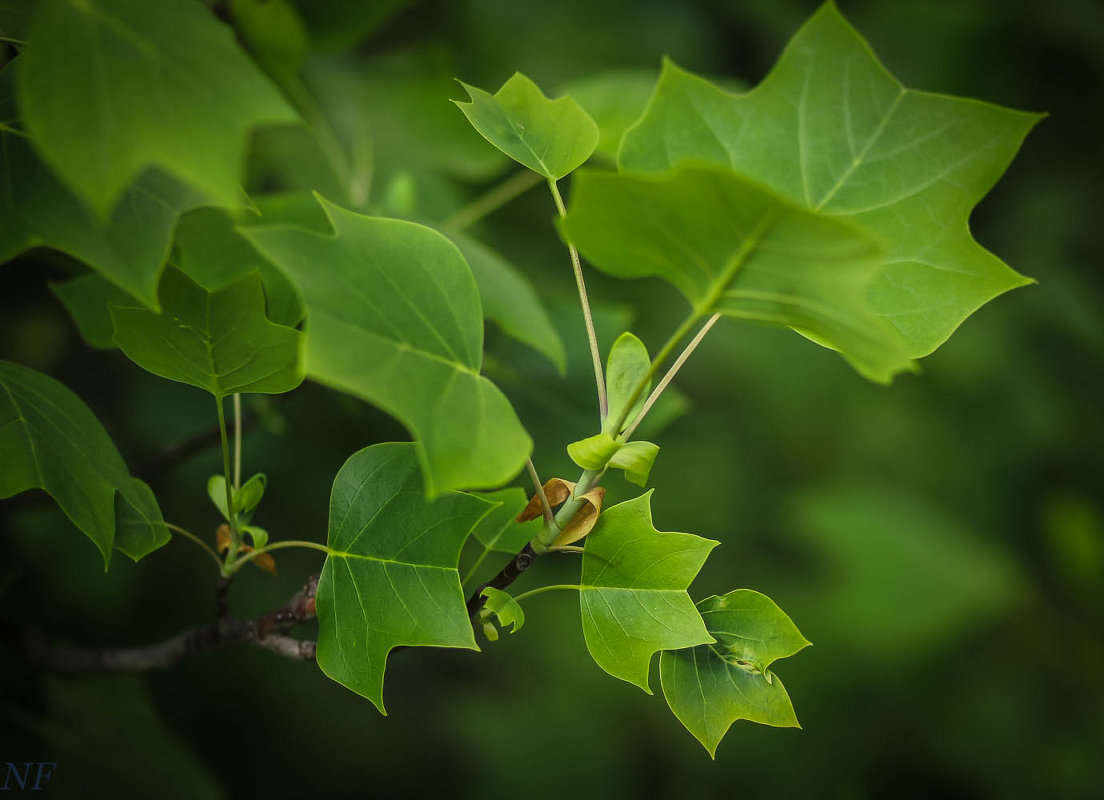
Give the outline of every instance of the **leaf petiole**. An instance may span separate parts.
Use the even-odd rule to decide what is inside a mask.
[[[541,587],[525,592],[514,597],[515,602],[519,602],[524,599],[547,592],[557,590],[582,590],[584,586],[573,584],[555,584]]]
[[[459,232],[497,210],[539,183],[542,176],[527,169],[515,173],[493,187],[441,223],[441,228],[451,233]]]
[[[275,550],[294,547],[316,550],[331,555],[334,551],[326,545],[303,540],[283,540],[248,552],[226,567],[228,573],[232,574],[240,569],[244,564],[261,555]]]

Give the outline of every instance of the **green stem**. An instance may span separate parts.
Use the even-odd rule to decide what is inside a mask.
[[[555,525],[553,513],[548,500],[541,481],[530,456],[526,460],[526,465],[537,494],[540,500],[546,527]]]
[[[261,555],[275,550],[294,547],[316,550],[331,555],[334,551],[328,547],[319,543],[302,540],[283,540],[249,552],[242,555],[232,566],[228,566],[227,570],[232,573],[237,571],[244,564]]]
[[[183,528],[174,524],[162,520],[162,524],[169,530],[182,535],[191,540],[209,554],[215,562],[217,566],[221,571],[223,564],[216,551],[212,548],[198,536]],[[122,524],[138,524],[145,525],[145,522],[133,521],[121,521]]]
[[[605,420],[608,410],[608,404],[602,362],[580,260],[578,252],[574,244],[568,239],[567,244],[580,300],[589,342],[597,388],[600,416],[600,423]],[[555,180],[549,178],[548,183],[560,217],[566,217],[566,208]]]
[[[541,587],[525,592],[514,597],[513,599],[518,602],[524,599],[547,592],[557,590],[580,590],[584,588],[580,585],[568,584],[558,584],[554,585],[549,585]]]
[[[241,480],[242,444],[242,435],[241,431],[242,421],[242,403],[240,393],[234,393],[233,398],[234,420],[234,486],[235,490],[240,488]]]
[[[221,444],[226,494],[226,502],[231,532],[231,546],[226,558],[225,568],[229,569],[235,560],[241,541],[237,517],[233,508],[231,460],[224,406],[222,397],[216,397]]]
[[[487,216],[541,182],[541,176],[527,169],[511,175],[445,220],[441,225],[444,230],[454,233],[459,232]]]

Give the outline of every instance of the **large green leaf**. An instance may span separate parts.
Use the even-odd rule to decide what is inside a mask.
[[[71,521],[95,543],[108,567],[113,545],[136,560],[166,543],[170,537],[162,522],[161,513],[149,487],[131,476],[105,429],[85,404],[65,386],[50,377],[17,364],[0,360],[0,498],[6,498],[37,487],[51,495]]]
[[[733,722],[742,719],[778,727],[799,727],[789,696],[781,682],[769,669],[775,661],[795,654],[810,644],[786,614],[768,597],[752,590],[736,590],[720,597],[714,595],[697,604],[708,630],[716,639],[716,643],[662,653],[660,663],[661,683],[665,697],[674,714],[714,757],[719,743]]]
[[[612,164],[616,161],[621,140],[625,132],[643,113],[654,90],[658,76],[654,69],[625,69],[603,72],[573,83],[566,88],[565,94],[571,96],[595,122],[600,132],[594,155]]]
[[[195,0],[42,0],[32,21],[18,78],[23,118],[43,157],[65,182],[102,217],[106,217],[131,182],[149,166],[157,166],[205,193],[215,204],[234,206],[241,202],[241,166],[248,130],[261,124],[295,121],[298,117],[234,41],[232,31]]]
[[[686,165],[660,176],[635,176],[583,170],[576,177],[565,229],[582,253],[597,267],[619,277],[661,276],[679,289],[700,317],[718,311],[728,316],[760,322],[787,325],[839,350],[858,370],[872,379],[884,381],[910,364],[903,339],[888,321],[869,312],[865,290],[879,265],[880,250],[874,241],[852,226],[800,208],[723,167]]]
[[[178,270],[171,268],[166,270],[160,286],[160,298],[163,310],[160,315],[144,309],[112,308],[115,341],[125,354],[138,365],[159,376],[207,390],[218,399],[237,392],[280,393],[292,390],[303,381],[301,354],[303,335],[295,329],[270,322],[265,316],[263,287],[258,275],[253,273],[215,292],[208,292]]]
[[[532,444],[502,392],[481,374],[483,323],[478,290],[463,256],[447,238],[428,228],[411,222],[363,216],[321,201],[334,230],[328,235],[297,228],[249,228],[245,234],[263,254],[291,275],[301,291],[307,307],[307,371],[310,377],[376,404],[402,421],[414,436],[431,495],[448,489],[492,487],[505,483],[521,469]]]
[[[50,247],[85,262],[144,304],[156,308],[156,284],[169,253],[174,227],[180,214],[202,202],[202,195],[158,170],[149,170],[124,190],[123,198],[107,221],[101,220],[57,179],[36,153],[29,138],[18,123],[13,92],[13,73],[22,59],[17,59],[0,71],[0,161],[5,166],[0,172],[0,264],[34,247]]]
[[[598,127],[585,111],[571,98],[566,96],[553,100],[548,99],[530,79],[517,72],[493,95],[481,89],[461,83],[470,95],[470,102],[454,101],[476,129],[497,148],[526,167],[551,180],[561,179],[586,161],[594,151],[599,137]]]
[[[713,641],[686,590],[718,542],[689,534],[657,531],[652,522],[649,492],[604,511],[586,540],[583,558],[580,597],[584,639],[593,658],[609,674],[635,684],[650,694],[649,682],[650,660],[655,652],[709,643]]]
[[[386,660],[391,649],[398,646],[433,646],[477,649],[457,569],[460,550],[470,531],[494,506],[469,494],[450,492],[428,502],[414,446],[407,443],[385,443],[366,448],[351,456],[336,476],[331,497],[328,544],[331,549],[321,573],[316,599],[319,628],[317,663],[328,676],[370,700],[385,714],[382,693]]]
[[[62,303],[77,326],[81,336],[87,344],[96,349],[116,349],[111,311],[112,306],[136,307],[140,304],[128,294],[96,272],[87,272],[65,281],[49,283],[50,290]]]
[[[829,2],[796,34],[767,78],[753,91],[736,96],[667,62],[644,118],[626,133],[619,159],[622,170],[662,171],[685,159],[707,160],[727,166],[768,186],[801,206],[863,225],[880,238],[887,249],[867,294],[872,311],[887,320],[901,333],[911,358],[923,357],[938,347],[968,315],[998,294],[1029,282],[975,242],[968,228],[969,212],[1005,171],[1038,116],[980,102],[904,89],[882,66],[861,37]]]
[[[543,523],[540,519],[519,523],[515,519],[526,506],[528,498],[521,488],[509,488],[492,492],[474,493],[478,497],[495,504],[494,508],[487,514],[471,532],[470,545],[465,549],[464,568],[462,572],[464,586],[470,586],[489,579],[499,570],[506,559],[514,557],[539,531]]]
[[[479,290],[485,316],[499,325],[504,332],[546,356],[562,375],[566,369],[566,359],[563,343],[535,289],[520,271],[492,249],[472,238],[461,234],[446,234],[457,246],[469,264]]]

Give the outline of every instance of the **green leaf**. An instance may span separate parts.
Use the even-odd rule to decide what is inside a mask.
[[[657,531],[652,523],[649,493],[604,510],[586,541],[583,558],[580,597],[583,631],[587,647],[597,664],[608,673],[636,685],[651,695],[648,683],[651,657],[655,652],[709,643],[713,641],[686,590],[718,542],[689,534]]]
[[[870,312],[865,292],[880,263],[880,250],[875,241],[850,225],[798,207],[720,166],[686,166],[661,176],[628,176],[582,170],[576,176],[565,230],[586,257],[598,268],[619,277],[659,276],[678,287],[700,318],[717,311],[727,316],[764,323],[787,325],[836,349],[863,374],[874,380],[888,381],[895,372],[911,367],[904,340],[889,321]]]
[[[60,177],[104,219],[130,183],[148,167],[157,166],[199,190],[219,205],[236,206],[241,202],[241,166],[248,130],[263,124],[296,121],[297,115],[234,41],[233,33],[202,5],[191,0],[42,0],[31,23],[19,78],[22,116],[42,155]]]
[[[1026,135],[1042,116],[1002,108],[982,102],[904,89],[878,62],[869,46],[830,3],[826,3],[794,37],[769,75],[754,91],[735,96],[667,62],[645,116],[624,138],[619,164],[623,170],[663,171],[686,158],[720,163],[764,184],[803,207],[864,226],[887,247],[866,295],[873,313],[889,321],[903,338],[909,358],[930,354],[977,308],[1005,291],[1029,282],[975,242],[968,229],[968,215],[1008,166]]]
[[[483,320],[477,287],[460,252],[447,238],[428,228],[411,222],[370,217],[343,210],[319,198],[335,230],[329,235],[294,228],[250,228],[244,233],[264,255],[284,269],[298,285],[307,306],[307,371],[310,377],[371,402],[397,417],[413,434],[431,495],[450,489],[501,486],[520,471],[532,444],[504,395],[479,372],[482,360]]]
[[[234,512],[241,514],[253,511],[257,506],[264,495],[267,479],[263,473],[257,473],[244,483],[233,495]]]
[[[114,329],[110,311],[112,306],[135,307],[139,302],[95,271],[89,272],[65,281],[49,283],[50,290],[62,303],[76,324],[81,336],[86,343],[97,349],[115,349]]]
[[[266,315],[271,321],[282,325],[295,326],[303,319],[304,309],[295,287],[283,273],[260,255],[238,232],[235,227],[238,223],[257,219],[251,214],[242,214],[237,217],[223,210],[209,207],[196,210],[182,216],[176,229],[172,264],[206,290],[215,291],[243,278],[252,272],[258,272],[264,285],[266,300]],[[317,204],[309,197],[310,206],[317,212]]]
[[[224,476],[220,474],[216,474],[209,477],[207,484],[207,492],[209,497],[215,506],[226,520],[230,522],[230,511],[227,507],[226,481]]]
[[[624,470],[626,479],[631,482],[642,487],[646,486],[649,474],[659,450],[659,446],[651,442],[645,441],[633,441],[622,446],[607,462],[610,467]]]
[[[147,171],[124,191],[123,198],[108,220],[101,220],[62,184],[36,154],[31,141],[18,125],[13,86],[14,72],[24,59],[17,59],[0,71],[0,156],[5,166],[0,172],[0,250],[0,264],[34,247],[46,247],[63,252],[89,265],[141,303],[156,308],[156,285],[169,253],[173,230],[181,213],[202,203],[202,195],[157,170]]]
[[[352,455],[335,478],[331,499],[328,544],[331,549],[320,577],[316,598],[319,627],[317,662],[326,675],[373,702],[385,714],[382,693],[387,654],[396,646],[433,646],[477,649],[457,569],[460,550],[470,531],[493,506],[473,496],[449,491],[433,502],[427,500],[414,445],[406,443],[385,443],[366,448]]]
[[[657,75],[654,69],[624,69],[601,73],[572,84],[565,93],[573,98],[594,121],[599,129],[599,137],[594,154],[612,164],[616,161],[622,136],[641,115],[645,109],[657,83]]]
[[[260,278],[254,273],[218,291],[207,292],[178,270],[171,268],[166,270],[160,286],[161,314],[141,309],[112,308],[115,330],[115,340],[126,356],[143,368],[159,376],[207,390],[218,399],[237,392],[280,393],[292,390],[302,382],[303,373],[300,355],[303,336],[298,330],[269,322],[264,313],[264,294]]]
[[[562,340],[553,325],[537,292],[525,276],[502,256],[476,240],[461,234],[449,235],[469,264],[479,290],[485,317],[496,323],[510,336],[545,355],[563,376],[566,371],[566,357]]]
[[[256,526],[246,525],[242,527],[243,532],[249,533],[252,540],[253,546],[256,549],[264,548],[267,544],[269,537],[267,530]]]
[[[557,180],[572,172],[590,157],[598,142],[599,128],[584,110],[569,96],[550,101],[531,80],[520,73],[516,73],[493,95],[483,90],[460,82],[471,98],[470,102],[454,101],[472,124],[488,141],[511,158],[548,179]]]
[[[104,428],[84,403],[61,383],[30,368],[0,360],[0,477],[0,499],[9,497],[37,487],[51,495],[69,519],[90,538],[102,554],[106,569],[114,545],[136,560],[166,543],[170,537],[162,522],[161,512],[148,486],[131,477],[121,457]],[[117,521],[127,520],[126,530],[117,532]],[[117,514],[116,493],[123,505]]]
[[[572,443],[567,446],[567,452],[574,463],[584,469],[594,471],[601,470],[615,453],[621,448],[621,444],[613,439],[608,433],[601,433]]]
[[[235,30],[258,63],[269,73],[294,75],[302,67],[309,45],[305,28],[293,4],[288,0],[229,0],[229,10]]]
[[[792,656],[810,644],[786,614],[768,597],[758,592],[744,589],[704,599],[698,605],[708,630],[717,639],[716,643],[662,653],[660,663],[661,683],[665,697],[674,714],[714,757],[717,746],[733,722],[742,719],[778,727],[799,727],[790,699],[782,683],[769,669],[776,660]]]
[[[619,430],[615,431],[609,429],[619,419],[632,398],[632,394],[639,384],[648,374],[651,367],[651,359],[647,349],[641,340],[630,332],[624,332],[614,342],[607,357],[606,379],[608,412],[604,424],[607,433],[620,434],[635,418],[645,403],[651,384],[650,378],[635,400],[631,409],[627,412]]]
[[[506,558],[512,558],[533,539],[544,523],[539,519],[519,523],[514,519],[526,506],[528,499],[525,492],[517,487],[491,492],[477,492],[472,494],[496,506],[474,527],[463,561],[462,580],[465,587],[476,585],[491,578],[501,568]]]
[[[499,627],[511,626],[510,630],[511,634],[518,632],[524,626],[525,616],[522,607],[509,592],[491,587],[486,587],[481,594],[486,599],[480,614],[481,618],[486,620],[491,616],[497,617]],[[487,636],[492,642],[497,639]]]

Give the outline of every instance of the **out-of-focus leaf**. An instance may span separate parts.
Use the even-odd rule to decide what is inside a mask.
[[[307,33],[293,3],[288,0],[229,0],[229,11],[236,30],[245,45],[265,71],[271,74],[296,73],[302,65],[308,48]]]
[[[211,201],[224,206],[240,206],[242,163],[247,132],[258,125],[296,121],[297,115],[234,41],[232,32],[198,3],[187,0],[81,0],[41,0],[32,22],[19,75],[21,114],[44,160],[104,219],[131,182],[150,166],[157,166],[203,192]]]
[[[652,522],[649,493],[617,505],[603,512],[587,540],[583,556],[580,597],[583,630],[587,647],[597,664],[607,672],[649,692],[649,663],[655,652],[714,642],[686,590],[718,542],[689,534],[657,531]]]
[[[662,653],[660,663],[661,682],[665,698],[674,714],[714,757],[719,743],[733,722],[742,719],[778,727],[799,727],[790,699],[781,681],[769,669],[776,660],[792,656],[810,644],[786,614],[768,597],[758,592],[744,589],[704,599],[698,606],[709,633],[716,638],[716,643]]]
[[[567,96],[552,100],[548,99],[532,81],[520,73],[516,73],[493,95],[483,90],[461,82],[471,98],[469,102],[454,101],[472,124],[489,142],[516,161],[550,180],[557,180],[566,176],[587,160],[593,152],[598,141],[599,131],[593,120],[574,100]]]
[[[655,70],[634,69],[604,72],[572,84],[566,89],[565,94],[573,98],[594,121],[600,133],[594,155],[611,164],[615,163],[622,136],[629,127],[641,117],[655,88],[658,76]]]
[[[448,489],[494,487],[509,481],[522,467],[532,445],[505,396],[481,374],[483,323],[478,289],[459,250],[441,234],[415,223],[359,215],[321,201],[336,231],[329,236],[294,228],[249,228],[245,234],[259,250],[291,275],[302,293],[308,309],[307,370],[310,377],[372,402],[400,419],[413,434],[431,495]]]
[[[312,42],[323,48],[337,50],[348,49],[377,30],[381,26],[411,4],[414,0],[374,0],[367,2],[360,0],[328,0],[321,2],[314,0],[293,0],[310,32]]]
[[[432,646],[477,649],[457,569],[460,551],[471,530],[493,506],[471,495],[451,492],[428,502],[414,445],[389,443],[366,448],[352,455],[335,478],[330,506],[329,548],[316,594],[319,629],[317,663],[328,676],[368,699],[384,714],[382,691],[387,654],[396,646]]]
[[[136,560],[169,541],[157,503],[148,487],[130,474],[106,431],[86,405],[61,383],[41,373],[7,361],[0,361],[0,470],[0,498],[6,498],[37,487],[46,491],[73,523],[91,539],[101,553],[107,568],[113,545]],[[117,523],[125,520],[127,530],[123,534]],[[116,503],[116,492],[125,508]]]
[[[97,272],[89,272],[68,280],[49,284],[51,291],[62,303],[76,324],[82,338],[88,344],[97,349],[115,349],[114,330],[110,312],[111,306],[132,307],[139,305],[138,301]]]

